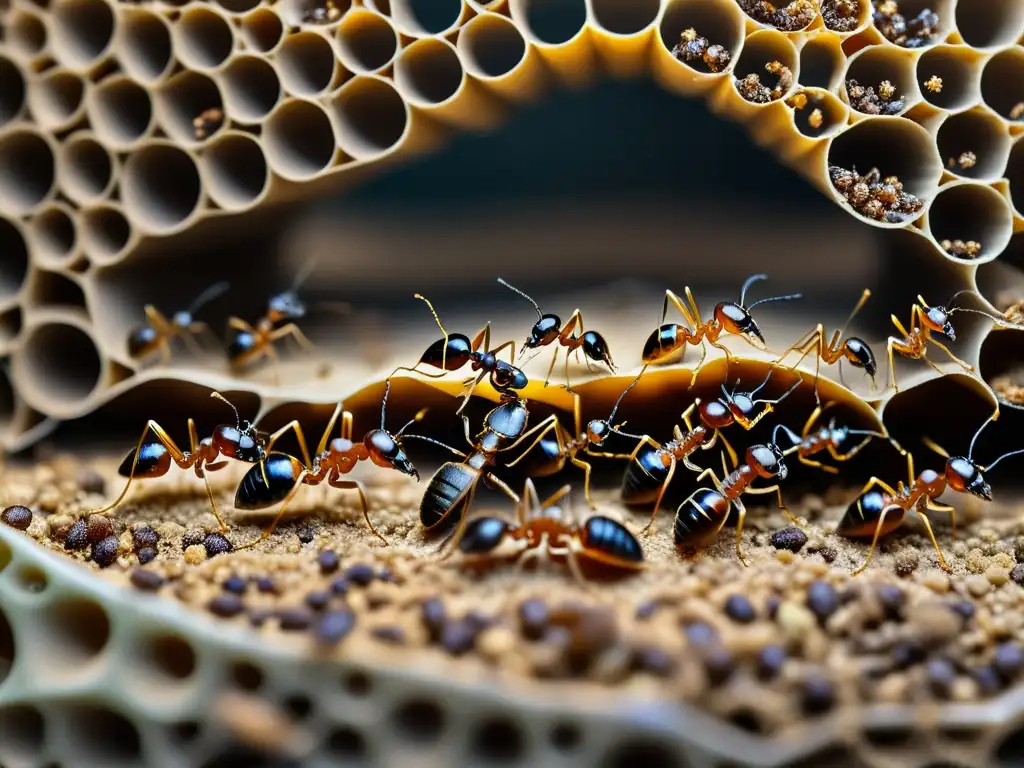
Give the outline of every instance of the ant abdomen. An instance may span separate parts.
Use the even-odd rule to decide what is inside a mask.
[[[510,529],[508,522],[499,518],[489,517],[477,517],[467,523],[462,537],[457,548],[465,554],[486,554],[497,548],[502,542]]]
[[[872,489],[862,494],[850,504],[837,526],[836,533],[851,538],[873,537],[879,519],[886,507],[892,505],[892,500],[882,491]],[[880,536],[887,534],[898,527],[906,513],[900,508],[895,508],[887,512]]]
[[[302,462],[287,454],[272,451],[263,462],[254,465],[248,470],[237,488],[234,503],[236,508],[246,510],[257,510],[266,508],[284,500],[294,487],[303,471]]]
[[[624,475],[621,491],[621,498],[626,505],[639,505],[655,501],[670,469],[665,463],[663,451],[644,443],[628,466]]]
[[[228,355],[230,360],[236,365],[242,363],[258,346],[258,341],[255,335],[249,331],[237,330],[234,334],[228,348]]]
[[[146,325],[134,329],[129,335],[127,341],[128,354],[134,359],[146,356],[151,352],[155,351],[160,341],[160,336],[154,327]]]
[[[448,461],[438,469],[426,489],[420,504],[420,522],[428,532],[439,527],[447,520],[458,520],[463,512],[470,489],[480,478],[480,470],[467,465]]]
[[[877,371],[877,366],[873,352],[868,344],[861,339],[856,337],[849,337],[844,344],[844,358],[852,365],[867,372],[870,376],[874,376]]]
[[[163,443],[157,440],[143,443],[138,452],[138,460],[135,462],[135,451],[130,451],[119,467],[118,472],[122,477],[131,477],[134,462],[134,476],[140,478],[150,478],[163,476],[169,471],[172,461],[170,453]]]
[[[606,341],[602,335],[594,331],[586,331],[582,337],[582,345],[585,356],[594,361],[604,363],[614,370],[614,366],[612,362],[608,345]]]
[[[465,366],[472,358],[473,353],[471,341],[468,337],[462,334],[450,334],[447,339],[447,344],[444,338],[437,340],[426,349],[418,362],[448,371],[458,370]]]
[[[655,364],[667,362],[686,344],[686,335],[685,330],[682,326],[673,323],[663,325],[651,333],[644,345],[642,353],[642,363],[647,364]]]
[[[674,525],[674,542],[678,548],[699,548],[715,537],[723,526],[729,514],[730,502],[717,490],[706,488],[699,488],[690,495],[677,509]]]
[[[594,515],[587,519],[580,533],[580,541],[591,557],[596,553],[604,554],[616,560],[638,563],[643,561],[643,550],[636,538],[622,523],[601,515]]]

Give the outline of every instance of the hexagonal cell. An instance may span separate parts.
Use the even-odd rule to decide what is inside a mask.
[[[994,48],[1010,45],[1019,41],[1024,32],[1024,7],[1016,0],[990,0],[984,3],[957,3],[955,14],[956,27],[966,44],[976,48]]]
[[[266,121],[263,130],[264,148],[271,167],[284,178],[299,180],[311,178],[326,170],[333,161],[337,147],[331,122],[326,112],[317,104],[296,99],[285,102],[278,106]]]
[[[800,84],[806,87],[814,87],[830,90],[837,88],[841,83],[847,67],[847,61],[838,38],[822,36],[807,41],[800,50]]]
[[[723,45],[731,54],[731,64],[722,71],[732,70],[745,40],[744,17],[737,7],[712,0],[670,0],[662,17],[659,30],[661,44],[670,52],[680,43],[683,32],[692,29],[708,40],[710,45]],[[680,63],[702,73],[711,73],[710,69],[703,59],[694,60]]]
[[[283,96],[283,90],[276,69],[268,62],[257,56],[242,55],[233,58],[229,64],[219,73],[219,80],[224,98],[225,108],[230,118],[243,123],[258,123],[271,113]]]
[[[104,0],[58,0],[51,6],[53,37],[53,51],[56,58],[66,66],[73,68],[86,68],[98,62],[110,49],[114,35],[116,18],[112,7]]]
[[[111,191],[114,181],[115,160],[110,152],[94,137],[88,134],[77,133],[63,144],[59,161],[59,178],[61,190],[72,200],[80,205],[85,205],[104,198]]]
[[[593,19],[604,31],[620,36],[627,36],[639,33],[653,23],[658,15],[660,7],[660,0],[639,0],[629,3],[622,3],[617,0],[592,0],[591,7]]]
[[[201,70],[214,69],[227,61],[234,48],[234,33],[229,19],[209,6],[195,5],[184,11],[173,28],[174,48],[177,57],[190,68]]]
[[[940,126],[936,138],[936,144],[949,172],[961,177],[990,182],[1003,177],[1012,142],[1004,124],[984,108],[969,111],[949,116]]]
[[[981,78],[981,92],[985,103],[1003,119],[1019,124],[1024,124],[1024,50],[1019,45],[995,54],[985,64]]]
[[[234,132],[222,136],[208,146],[201,160],[204,180],[211,199],[222,208],[229,210],[240,210],[254,205],[269,187],[271,177],[267,160],[258,141],[246,134]]]
[[[86,88],[86,81],[80,76],[67,70],[58,69],[46,71],[32,86],[29,91],[29,107],[36,121],[42,126],[53,131],[58,131],[68,127],[79,121],[84,113],[84,99]]]
[[[119,30],[116,53],[123,68],[131,77],[145,83],[155,83],[168,74],[173,63],[173,50],[170,24],[161,16],[147,10],[127,8],[122,11],[122,18]]]
[[[587,20],[587,9],[585,0],[509,0],[509,8],[512,18],[523,31],[539,42],[553,46],[564,44],[577,37],[584,28]]]
[[[363,160],[379,156],[396,146],[404,137],[409,125],[408,106],[393,85],[385,80],[364,76],[354,78],[338,91],[330,104],[337,128],[338,144],[345,153],[356,159]]]
[[[178,229],[195,214],[200,204],[202,186],[196,162],[190,154],[170,144],[153,142],[130,155],[124,166],[121,189],[125,215],[138,227],[153,232],[166,232]]]
[[[428,38],[416,42],[404,49],[395,66],[395,82],[404,97],[419,105],[434,105],[443,103],[454,96],[462,86],[465,78],[465,72],[455,47],[446,41]]]
[[[8,213],[18,215],[24,215],[32,211],[50,196],[55,184],[56,164],[53,146],[41,133],[26,129],[17,129],[0,136],[0,166],[4,171],[0,176],[0,214]]]
[[[461,18],[463,8],[461,0],[387,0],[390,7],[390,16],[401,30],[407,34],[418,37],[423,36],[438,35],[454,28]],[[382,0],[374,0],[378,3]]]
[[[32,58],[42,53],[47,44],[47,29],[42,19],[34,13],[21,8],[12,10],[6,20],[6,40],[14,54],[23,58]]]
[[[328,90],[334,82],[337,70],[337,56],[329,41],[319,34],[312,32],[302,32],[287,36],[277,54],[278,69],[282,83],[287,91],[294,95],[302,97],[310,97],[318,95]]]
[[[965,46],[940,45],[928,50],[917,61],[917,82],[921,93],[925,101],[943,110],[958,111],[971,107],[981,101],[981,67],[982,59],[979,54]],[[926,83],[933,81],[936,77],[942,83],[937,87],[928,87]]]
[[[87,110],[93,132],[108,146],[115,149],[127,149],[132,147],[150,132],[153,122],[153,109],[147,89],[126,77],[114,75],[104,79],[93,88],[87,99]]]
[[[337,38],[340,58],[346,68],[357,74],[375,72],[385,67],[393,60],[399,49],[398,34],[388,19],[380,14],[364,9],[354,9],[345,15],[337,30]]]
[[[225,125],[223,100],[219,88],[212,78],[200,72],[185,71],[173,76],[156,94],[156,114],[161,127],[177,144],[190,145],[207,141],[218,133]],[[212,119],[203,119],[209,115]]]
[[[245,47],[250,50],[265,53],[272,51],[278,46],[283,38],[283,25],[279,16],[271,8],[257,8],[244,17],[241,24],[240,34]]]

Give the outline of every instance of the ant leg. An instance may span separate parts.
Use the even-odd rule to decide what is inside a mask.
[[[974,371],[974,367],[959,358],[955,355],[942,343],[934,339],[930,339],[931,344],[937,347],[947,354],[951,360],[961,366],[965,371],[972,372]]]
[[[437,548],[438,556],[436,560],[444,560],[448,558],[458,546],[464,536],[465,530],[469,520],[470,510],[475,497],[477,484],[475,481],[465,494],[462,511],[454,532]],[[448,547],[447,551],[441,554],[446,547]],[[455,503],[460,503],[458,499]],[[518,505],[518,496],[516,500]]]
[[[219,525],[221,534],[229,531],[229,527],[226,525],[219,512],[216,505],[211,485],[209,481],[208,472],[204,471],[202,475],[210,504],[214,515]]]
[[[745,566],[749,565],[742,552],[742,532],[746,515],[746,511],[745,507],[739,498],[732,501],[737,511],[737,526],[735,547],[739,561]]]
[[[680,298],[670,290],[666,290],[666,295],[663,304],[663,310],[661,319],[658,325],[663,325],[667,316],[668,307],[670,302],[678,310],[685,320],[693,328],[698,327],[698,322],[685,306]]]
[[[464,395],[462,402],[456,412],[456,416],[461,416],[469,401],[475,389],[487,374],[487,371],[482,371],[473,381],[471,385]]]
[[[187,461],[183,453],[160,425],[152,420],[148,420],[141,434],[134,451],[132,467],[127,481],[120,495],[110,504],[100,509],[94,510],[88,514],[101,514],[117,507],[125,497],[135,477],[135,472],[138,465],[139,455],[147,434],[150,430],[170,453],[175,463],[180,467],[185,468]]]
[[[319,456],[325,452],[329,437],[340,414],[342,414],[343,408],[342,403],[338,403],[328,423],[318,444],[316,454]],[[347,438],[351,436],[346,434],[346,425],[350,433],[351,429],[351,418],[343,420],[344,424],[342,428],[342,437]],[[269,443],[266,452],[269,453],[270,449]],[[351,414],[346,413],[350,418]]]
[[[294,431],[304,460],[304,465],[308,471],[312,469],[312,462],[302,428],[298,420],[293,420],[270,435],[265,451],[268,455],[274,444],[280,438],[289,431]],[[333,425],[333,421],[328,427],[329,431]]]
[[[724,434],[723,435],[719,429],[715,431],[722,443],[728,453],[730,461],[734,469],[739,465],[737,453],[726,438]],[[707,448],[711,447],[710,443]]]
[[[866,570],[870,562],[877,547],[878,539],[883,528],[884,520],[887,514],[893,507],[888,507],[883,509],[876,524],[872,541],[868,554],[863,564],[851,573],[851,576],[856,576]]]
[[[493,349],[488,351],[496,357],[497,357],[498,353],[507,347],[510,348],[510,357],[509,364],[515,364],[515,342],[510,340],[501,344]]]
[[[768,494],[773,492],[777,494],[778,508],[785,513],[790,520],[799,526],[801,525],[799,520],[789,509],[783,500],[781,486],[777,484],[775,485],[756,489],[747,487],[746,493],[756,495]]]
[[[641,531],[642,535],[648,533],[654,524],[664,496],[674,475],[677,464],[675,457],[673,456],[666,476],[659,490],[649,522]]]
[[[279,523],[284,516],[288,506],[298,491],[303,485],[308,473],[304,470],[298,476],[292,489],[282,503],[276,515],[269,526],[265,529],[257,539],[236,548],[240,550],[250,548],[268,539],[274,532]]]
[[[370,518],[369,513],[369,505],[367,500],[364,486],[361,482],[354,480],[341,480],[336,477],[328,480],[328,485],[339,490],[356,490],[358,493],[363,516],[369,528],[385,545],[389,544],[388,540],[377,530]]]
[[[557,414],[552,414],[546,418],[529,430],[523,434],[511,444],[505,447],[499,449],[495,452],[502,452],[512,450],[516,448],[535,433],[545,430],[550,429],[552,424],[559,424]]]
[[[511,467],[517,464],[531,452],[543,439],[548,433],[554,430],[556,434],[556,440],[558,447],[560,456],[564,455],[565,448],[561,431],[558,427],[562,426],[557,422],[557,416],[553,415],[546,420],[550,422],[545,427],[537,436],[533,443],[514,460],[504,466]]]
[[[287,323],[287,324],[273,331],[269,336],[269,342],[272,343],[287,336],[292,336],[296,341],[309,352],[316,352],[316,347],[300,329],[295,323]]]
[[[701,345],[702,352],[697,364],[692,370],[690,383],[687,389],[692,389],[695,384],[700,371],[706,359],[708,350],[706,341],[702,340]]]
[[[502,491],[517,505],[520,503],[520,497],[502,480],[492,473],[487,473],[487,479],[490,484],[492,484]]]
[[[951,572],[951,569],[946,562],[933,531],[928,517],[915,505],[913,510],[921,520],[932,543],[936,551],[940,567],[947,572]]]
[[[887,352],[890,374],[890,383],[895,393],[899,393],[899,388],[896,378],[894,358],[894,349],[896,344],[900,343],[899,340],[894,337],[889,337],[887,343]]]
[[[593,511],[598,509],[592,500],[590,490],[592,468],[590,464],[580,459],[576,456],[572,456],[569,461],[574,465],[584,470],[585,479],[584,486],[585,498],[587,503]]]
[[[831,474],[839,474],[839,469],[830,465],[825,464],[821,462],[802,455],[798,455],[798,461],[804,465],[816,468]]]
[[[700,311],[699,306],[695,300],[689,285],[685,287],[685,292],[692,316],[693,328],[696,329],[700,327],[703,323]]]
[[[160,342],[159,346],[160,352],[161,363],[166,366],[170,365],[172,358],[172,353],[169,340],[166,336]]]
[[[860,452],[876,437],[884,437],[884,435],[878,434],[869,435],[857,445],[849,451],[845,453],[839,453],[836,447],[830,442],[828,446],[829,453],[839,462],[847,461],[853,458]]]
[[[952,539],[956,539],[956,510],[954,506],[939,503],[930,498],[925,501],[927,510],[939,512],[947,512],[950,516],[952,530],[951,537]]]
[[[771,364],[794,369],[805,359],[807,355],[818,346],[820,356],[820,346],[823,340],[824,334],[824,327],[819,323],[817,326],[799,339],[779,357]],[[802,352],[800,357],[792,366],[781,366],[781,362],[792,352]]]
[[[568,567],[575,581],[585,590],[590,591],[591,587],[584,577],[577,555],[579,545],[578,541],[574,539],[571,544],[563,548],[549,550],[551,555],[558,556],[564,556]]]
[[[206,336],[215,341],[218,348],[222,341],[216,336],[209,325],[204,322],[198,321],[192,323],[188,328],[189,333],[196,337],[202,335]]]
[[[229,328],[256,334],[256,329],[249,323],[235,316],[228,317],[227,323]]]
[[[549,384],[552,372],[556,363],[560,347],[556,345],[554,349],[554,353],[545,378],[543,387],[547,387]]]

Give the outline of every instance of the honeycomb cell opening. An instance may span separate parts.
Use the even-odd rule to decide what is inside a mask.
[[[16,54],[26,58],[35,56],[43,51],[47,43],[47,34],[46,27],[42,20],[34,14],[21,9],[17,9],[9,13],[6,24],[6,40]]]
[[[434,105],[443,103],[454,96],[462,86],[465,76],[461,61],[455,48],[446,41],[438,39],[424,39],[414,43],[403,51],[395,65],[395,82],[402,94],[412,102],[421,105]]]
[[[26,95],[26,82],[21,70],[15,62],[0,54],[0,127],[14,120],[20,113],[25,103]]]
[[[24,232],[14,221],[0,216],[0,253],[4,254],[0,262],[0,302],[10,301],[20,290],[27,276],[29,264],[29,252]]]
[[[1024,104],[1024,51],[1020,45],[998,53],[988,60],[982,72],[981,91],[985,103],[1003,119],[1024,126],[1024,108],[1018,115],[1015,111],[1020,104]]]
[[[221,80],[226,111],[231,118],[243,123],[255,123],[262,120],[273,111],[281,99],[283,92],[277,73],[273,66],[259,57],[246,55],[234,58],[221,73]]]
[[[949,116],[940,126],[936,136],[936,144],[949,172],[961,177],[991,182],[1003,177],[1011,147],[1011,141],[1000,121],[986,111],[978,109]]]
[[[69,705],[64,712],[70,750],[84,761],[93,765],[115,766],[139,760],[142,755],[142,744],[139,732],[128,718],[99,704]]]
[[[228,59],[234,47],[234,37],[231,26],[227,18],[210,8],[196,5],[183,13],[174,28],[176,38],[174,47],[177,57],[189,67],[200,70],[217,68]]]
[[[75,222],[68,209],[54,206],[41,211],[31,221],[29,227],[30,238],[41,259],[54,266],[65,266],[68,259],[73,255],[77,240],[77,232]]]
[[[146,666],[146,673],[153,673],[165,683],[176,684],[187,680],[194,674],[197,664],[196,653],[189,641],[179,635],[164,634],[146,638],[142,643],[142,663]]]
[[[368,753],[368,747],[366,739],[362,732],[353,726],[341,725],[335,727],[329,732],[326,743],[326,747],[331,756],[337,759],[348,760],[354,760],[362,758]]]
[[[79,68],[89,66],[101,58],[110,48],[115,29],[115,15],[112,7],[104,0],[57,0],[50,9],[54,33],[53,48],[54,56],[67,66]]]
[[[877,94],[881,83],[887,81],[894,87],[894,98],[903,98],[905,107],[897,114],[902,114],[921,99],[913,60],[893,47],[872,46],[864,49],[851,58],[846,76],[846,82],[854,80],[862,87],[872,87]]]
[[[493,717],[478,724],[470,735],[470,749],[472,756],[486,764],[518,764],[528,755],[530,746],[528,738],[521,726],[512,720],[505,717]]]
[[[629,768],[640,765],[651,766],[681,766],[686,765],[669,745],[658,741],[653,741],[646,737],[638,737],[626,738],[611,748],[600,762],[601,768]]]
[[[980,69],[976,54],[961,46],[942,45],[928,50],[917,61],[917,81],[923,98],[932,105],[944,110],[955,111],[966,109],[981,100],[980,87]],[[935,91],[924,84],[935,77],[941,79],[941,90]]]
[[[153,144],[136,151],[125,163],[121,189],[126,215],[134,223],[152,232],[166,232],[180,228],[198,209],[202,192],[200,176],[195,161],[187,152],[168,144]]]
[[[748,75],[757,74],[764,85],[774,88],[779,77],[767,71],[766,67],[769,63],[777,61],[789,69],[793,76],[793,84],[779,96],[784,100],[796,86],[799,74],[799,58],[796,49],[785,35],[775,30],[762,30],[747,37],[733,69],[736,78],[741,79]],[[737,82],[733,80],[733,88],[738,90]]]
[[[101,81],[92,91],[88,99],[87,108],[93,130],[107,144],[118,149],[129,148],[149,132],[153,119],[153,109],[148,92],[144,87],[125,77],[113,76]]]
[[[463,54],[467,71],[481,79],[504,77],[513,71],[525,58],[527,51],[526,42],[514,24],[503,17],[495,15],[478,17],[466,25],[461,31],[457,47]]]
[[[1012,45],[1019,41],[1024,32],[1024,6],[1017,0],[987,0],[982,3],[960,2],[956,4],[955,15],[956,27],[965,43],[975,48],[991,48]]]
[[[317,176],[330,166],[337,149],[330,119],[320,106],[314,103],[300,100],[291,100],[279,105],[264,124],[263,133],[264,145],[268,161],[275,172],[288,179],[303,180]]]
[[[1019,216],[1024,217],[1024,140],[1018,138],[1011,150],[1007,165],[1005,175],[1009,182],[1009,186],[1012,202]]]
[[[278,65],[281,81],[285,89],[293,95],[301,97],[312,97],[327,91],[334,81],[337,65],[336,55],[330,41],[315,32],[301,32],[287,37],[277,54]]]
[[[687,29],[694,29],[698,35],[705,37],[713,45],[722,45],[732,53],[732,63],[724,71],[732,70],[744,43],[744,15],[737,5],[730,3],[722,3],[717,0],[670,0],[662,19],[659,31],[662,43],[669,52],[680,43],[682,34]],[[684,64],[702,73],[711,73],[710,68],[700,59]]]
[[[0,734],[4,735],[0,743],[0,759],[9,765],[36,764],[41,759],[46,735],[45,719],[42,714],[36,707],[26,704],[17,704],[0,707]]]
[[[802,135],[812,138],[820,138],[835,135],[846,126],[848,115],[848,108],[838,97],[824,89],[805,88],[803,91],[808,99],[806,106],[801,109],[794,109],[793,113],[795,125]]]
[[[106,196],[113,184],[114,159],[104,146],[94,139],[86,136],[72,139],[64,145],[61,161],[61,186],[66,195],[81,205],[92,203]]]
[[[270,184],[269,166],[258,141],[244,134],[230,134],[219,138],[206,149],[203,158],[204,177],[210,197],[220,206],[228,210],[242,209],[255,204],[264,193]]]
[[[364,9],[354,9],[345,15],[337,31],[337,39],[340,57],[344,65],[354,73],[368,73],[375,72],[385,67],[394,59],[399,47],[398,35],[390,22],[378,13]]]
[[[34,84],[29,93],[29,103],[31,111],[38,124],[51,130],[59,130],[68,126],[81,116],[86,88],[85,81],[80,76],[65,70],[49,71]]]
[[[395,736],[413,744],[423,745],[437,742],[442,738],[447,726],[447,715],[438,702],[428,699],[413,699],[400,704],[392,714],[392,722]]]
[[[814,87],[830,90],[839,86],[844,72],[847,68],[846,59],[841,46],[836,38],[823,37],[809,40],[800,50],[800,84],[806,87]]]
[[[586,0],[509,0],[509,7],[512,17],[520,28],[527,30],[536,41],[551,46],[558,46],[564,44],[577,37],[584,29],[587,19]]]
[[[280,43],[283,38],[284,31],[282,21],[276,13],[268,8],[257,8],[245,16],[241,25],[240,33],[246,48],[257,52],[266,53],[275,49]]]
[[[605,31],[618,35],[627,36],[638,33],[650,26],[656,20],[660,7],[660,0],[635,0],[629,3],[623,3],[618,0],[592,0],[591,7],[594,19]]]
[[[15,661],[15,643],[13,629],[4,611],[0,607],[0,689],[8,677]],[[9,545],[0,542],[0,570],[10,562],[11,556]]]
[[[403,31],[413,36],[423,36],[438,35],[455,27],[462,15],[462,0],[390,0],[390,16]]]
[[[172,34],[167,22],[159,15],[142,10],[128,10],[123,12],[118,51],[118,57],[124,70],[135,79],[148,83],[153,83],[159,80],[169,72],[173,58]]]
[[[30,330],[15,360],[16,370],[22,374],[23,385],[18,388],[33,393],[37,400],[59,406],[76,406],[89,397],[98,386],[102,369],[99,351],[90,335],[76,326],[55,322],[39,325]],[[64,626],[69,622],[60,622],[54,632],[75,631]],[[76,609],[69,609],[72,614]]]
[[[338,143],[347,154],[356,159],[370,159],[390,150],[402,140],[408,127],[408,107],[400,95],[390,83],[371,77],[357,77],[345,85],[331,102],[331,108],[334,115],[338,133]]]
[[[126,248],[132,236],[132,229],[127,219],[121,211],[112,207],[103,206],[82,211],[82,238],[84,251],[99,263],[107,263],[116,261]]]
[[[166,133],[178,144],[190,145],[208,140],[222,130],[226,122],[223,118],[224,103],[218,86],[209,76],[198,72],[186,71],[173,76],[156,95],[156,110],[160,124]],[[208,110],[219,110],[222,118],[219,124],[211,123],[197,128],[195,121],[201,119]]]
[[[55,183],[56,164],[54,154],[49,142],[36,132],[27,130],[14,130],[0,137],[0,209],[20,215],[28,214],[49,196]]]
[[[39,270],[33,274],[29,299],[32,304],[38,307],[70,307],[80,309],[86,309],[86,302],[83,290],[73,277],[67,273]]]
[[[256,8],[260,4],[260,0],[217,0],[217,4],[230,14],[243,14]]]

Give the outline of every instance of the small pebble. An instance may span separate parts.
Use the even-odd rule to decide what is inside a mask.
[[[914,637],[926,646],[937,647],[953,640],[960,634],[962,627],[962,618],[944,603],[935,601],[931,601],[912,606],[908,613],[908,620],[913,632]]]
[[[231,575],[226,578],[222,584],[222,588],[226,591],[235,593],[241,595],[246,591],[247,585],[246,580],[237,575]]]
[[[251,610],[248,615],[249,622],[252,627],[260,627],[276,615],[274,610],[268,608]]]
[[[331,646],[335,645],[345,638],[354,628],[356,620],[355,614],[347,608],[342,608],[324,612],[318,619],[314,632],[317,643],[322,646]]]
[[[244,607],[242,599],[239,595],[232,593],[223,593],[211,599],[208,605],[208,610],[215,615],[222,617],[232,617],[242,612]]]
[[[919,564],[919,555],[916,550],[906,549],[898,552],[895,559],[894,568],[896,574],[902,577],[908,576],[916,570]]]
[[[221,533],[214,532],[206,535],[203,541],[203,545],[209,558],[232,551],[233,548],[229,540]]]
[[[547,605],[543,600],[532,598],[523,601],[519,607],[519,614],[521,631],[524,637],[531,640],[539,640],[545,634],[550,618],[550,613]]]
[[[138,562],[141,564],[146,564],[154,560],[157,555],[157,550],[152,547],[144,547],[139,549],[137,553]]]
[[[374,580],[375,576],[374,570],[370,565],[364,564],[356,564],[349,567],[345,572],[345,577],[348,582],[360,586],[366,586]]]
[[[725,603],[724,608],[725,613],[734,621],[738,623],[745,624],[752,622],[756,619],[756,612],[748,599],[744,595],[735,594],[728,597]]]
[[[153,591],[157,590],[163,585],[165,580],[160,574],[155,571],[139,567],[137,567],[132,570],[130,578],[132,585],[141,590],[148,591]]]
[[[91,551],[92,560],[101,567],[107,567],[115,562],[118,556],[119,542],[117,536],[109,536],[101,540],[97,541],[92,544]]]
[[[940,658],[929,660],[926,666],[926,670],[929,682],[933,690],[940,695],[947,695],[956,679],[957,675],[956,670],[952,663],[946,659]]]
[[[714,628],[703,622],[695,622],[687,624],[684,631],[688,641],[693,646],[699,648],[709,647],[718,640],[718,635]]]
[[[993,695],[999,692],[1002,687],[1001,680],[993,667],[989,666],[981,666],[971,670],[970,675],[977,684],[980,691],[984,694],[989,695]]]
[[[786,651],[780,645],[767,645],[758,653],[756,662],[757,668],[757,673],[759,678],[766,681],[776,678],[780,673],[787,659]]]
[[[992,665],[998,674],[1006,680],[1011,680],[1018,676],[1024,664],[1024,651],[1017,643],[1011,642],[1001,643],[997,648],[992,661]]]
[[[1024,585],[1024,562],[1015,566],[1010,573],[1010,579],[1019,585]]]
[[[256,579],[257,590],[262,593],[267,594],[274,594],[277,590],[275,583],[270,577],[263,576]]]
[[[372,630],[373,637],[382,642],[393,645],[401,645],[405,643],[405,632],[400,626],[385,626],[383,627],[377,627]]]
[[[502,626],[495,626],[481,633],[477,639],[477,649],[487,659],[496,662],[504,659],[515,650],[517,642],[515,634],[507,628]]]
[[[191,546],[203,544],[206,534],[200,530],[193,529],[191,530],[186,530],[182,537],[181,541],[183,550]]]
[[[90,542],[94,543],[113,535],[113,526],[108,518],[102,515],[93,514],[87,520],[87,537]]]
[[[811,676],[803,682],[802,703],[804,711],[810,714],[819,714],[827,711],[834,706],[836,697],[835,687],[828,679],[817,676]]]
[[[155,548],[159,541],[159,535],[151,526],[145,525],[137,526],[132,529],[132,535],[133,547],[137,550],[148,547]]]
[[[349,583],[345,577],[336,577],[331,583],[331,591],[336,595],[346,595],[349,589]]]
[[[308,607],[315,611],[319,611],[323,610],[329,605],[331,598],[331,594],[325,590],[317,590],[307,594],[305,598],[305,602]]]
[[[980,574],[972,574],[966,578],[965,585],[968,592],[975,597],[982,597],[989,592],[991,588],[991,584],[985,576]]]
[[[877,592],[878,597],[884,608],[889,619],[898,619],[900,615],[905,599],[905,595],[903,591],[900,587],[893,585],[882,585]]]
[[[446,619],[446,609],[443,602],[440,598],[434,597],[426,599],[421,605],[421,617],[424,624],[432,641],[437,642],[440,638]]]
[[[940,569],[930,569],[924,573],[921,579],[921,583],[926,587],[939,594],[943,594],[949,591],[950,585],[950,580],[948,575]]]
[[[992,565],[985,571],[985,576],[990,583],[995,586],[1001,586],[1007,583],[1009,579],[1009,573],[1006,568],[998,565]]]
[[[635,669],[652,674],[659,677],[668,677],[672,675],[676,667],[675,659],[663,649],[654,645],[645,645],[633,650],[633,665]]]
[[[280,628],[285,631],[301,631],[309,628],[313,620],[313,613],[304,607],[283,608],[277,612]]]
[[[709,649],[704,655],[703,659],[709,682],[713,685],[719,685],[727,681],[732,675],[736,668],[735,656],[722,646],[716,646]]]
[[[6,507],[0,515],[0,519],[6,524],[14,528],[22,531],[27,530],[31,523],[33,518],[33,512],[27,507],[19,505]]]
[[[312,542],[315,537],[315,530],[310,524],[305,523],[298,526],[296,533],[299,540],[302,544],[307,544]]]
[[[197,544],[186,547],[183,552],[183,557],[186,562],[191,565],[197,565],[205,561],[207,556],[206,550],[201,544]]]
[[[817,622],[816,616],[804,606],[794,602],[786,601],[781,604],[777,613],[776,620],[786,632],[789,637],[796,639],[802,638],[815,629]]]
[[[440,638],[441,644],[448,653],[454,656],[461,656],[472,650],[475,644],[477,629],[473,623],[463,619],[446,621],[442,630]]]
[[[808,538],[806,534],[801,529],[792,527],[774,531],[771,536],[771,544],[776,549],[789,551],[797,554],[804,546],[807,542]]]
[[[830,583],[823,581],[815,581],[809,587],[807,593],[807,604],[811,611],[823,622],[830,616],[839,608],[840,602],[838,594]]]
[[[974,604],[966,600],[958,600],[949,604],[950,609],[965,620],[970,620],[976,615],[976,609]]]
[[[340,564],[340,560],[336,552],[329,550],[324,550],[318,554],[318,562],[321,572],[325,574],[333,573],[338,570]]]
[[[84,468],[78,473],[77,482],[78,487],[83,491],[87,493],[101,495],[105,495],[106,484],[103,476],[94,470],[89,468]]]

